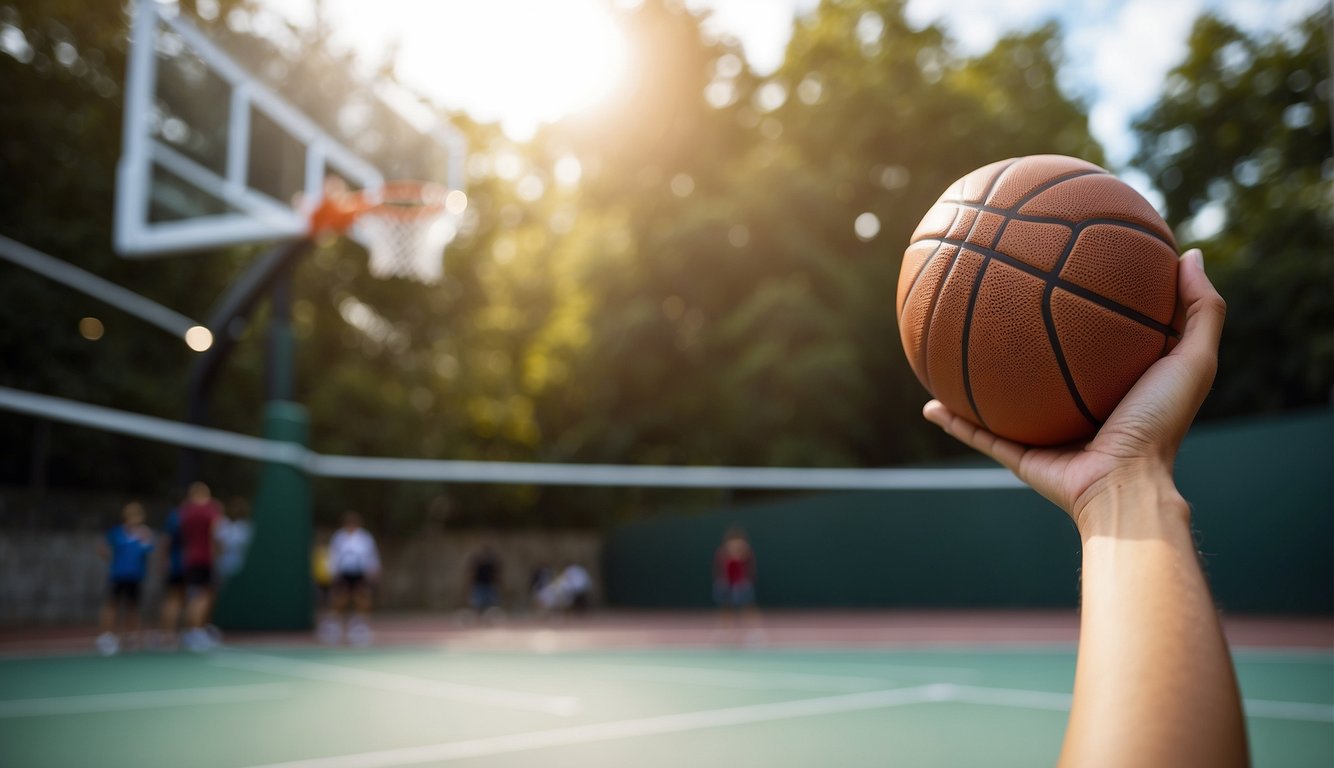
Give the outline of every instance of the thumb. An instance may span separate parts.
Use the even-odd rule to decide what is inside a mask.
[[[1216,366],[1217,353],[1226,313],[1226,304],[1205,273],[1202,250],[1190,249],[1180,259],[1178,282],[1178,300],[1185,312],[1185,324],[1181,340],[1173,353],[1187,356],[1197,364],[1209,368],[1212,381],[1212,371]]]

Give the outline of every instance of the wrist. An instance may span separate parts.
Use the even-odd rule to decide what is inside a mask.
[[[1103,535],[1118,536],[1144,535],[1174,526],[1189,531],[1190,507],[1175,486],[1170,467],[1152,464],[1115,470],[1092,484],[1077,501],[1072,512],[1072,517],[1083,539]]]

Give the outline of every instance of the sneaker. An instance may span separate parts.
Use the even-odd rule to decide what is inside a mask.
[[[369,626],[363,621],[357,621],[353,622],[349,628],[347,634],[348,643],[353,646],[360,647],[365,647],[370,645],[373,640],[373,634]]]
[[[326,618],[319,623],[317,630],[317,639],[322,643],[328,645],[337,645],[341,640],[342,632],[340,622],[336,619],[330,618]]]
[[[120,645],[118,637],[114,634],[110,632],[104,632],[97,637],[95,641],[95,645],[98,652],[104,656],[111,656],[116,654],[120,649]]]
[[[185,649],[192,652],[199,653],[206,652],[212,649],[216,644],[210,636],[202,629],[190,629],[182,637],[182,644]]]

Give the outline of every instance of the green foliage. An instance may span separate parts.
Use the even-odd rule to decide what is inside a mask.
[[[1060,36],[1054,26],[1009,35],[976,59],[961,55],[941,28],[910,28],[899,0],[827,0],[798,22],[783,65],[768,78],[750,71],[735,43],[706,36],[699,17],[665,0],[650,0],[619,15],[638,63],[604,107],[545,128],[524,144],[460,115],[450,116],[472,143],[468,214],[439,286],[370,278],[361,249],[344,241],[323,244],[296,273],[297,396],[312,412],[312,447],[325,453],[492,460],[798,466],[877,466],[938,458],[960,448],[920,419],[922,392],[902,354],[893,307],[902,249],[921,215],[952,180],[1000,158],[1051,151],[1103,161],[1081,106],[1059,90]],[[1284,388],[1232,371],[1228,410],[1309,402],[1328,381],[1329,337],[1300,326],[1330,328],[1328,295],[1307,287],[1315,268],[1330,279],[1320,197],[1327,188],[1328,112],[1317,103],[1309,124],[1286,126],[1279,114],[1328,84],[1312,25],[1297,48],[1250,40],[1206,18],[1174,88],[1144,123],[1141,162],[1167,192],[1169,215],[1180,220],[1214,198],[1228,206],[1229,228],[1207,245],[1234,309],[1226,355],[1273,355],[1272,371],[1292,364],[1271,342],[1276,330],[1312,340],[1303,383],[1285,373]],[[17,107],[0,113],[0,231],[200,318],[253,257],[255,248],[145,264],[116,259],[109,246],[127,16],[118,5],[44,1],[0,4],[0,22],[20,29],[35,53],[28,61],[0,52],[0,100]],[[15,273],[0,283],[0,384],[179,419],[190,357],[183,345],[36,277]],[[430,176],[442,161],[437,147],[362,94],[351,72],[355,63],[316,32],[282,28],[263,37],[244,21],[260,11],[249,0],[235,0],[199,22],[268,83],[393,176]],[[320,480],[315,494],[323,520],[356,507],[381,531],[419,530],[424,516],[453,525],[598,525],[658,509],[718,503],[720,492],[402,484]],[[86,429],[52,432],[50,483],[168,494],[174,474],[170,450],[131,451]],[[215,425],[254,433],[262,405],[264,309],[241,334],[212,407]],[[0,482],[27,482],[30,450],[42,433],[30,420],[0,415],[7,435]],[[255,470],[243,462],[214,458],[206,468],[224,496],[250,493]],[[1240,38],[1254,63],[1230,75],[1208,53]],[[98,343],[81,339],[74,328],[85,313],[103,318],[109,332]],[[874,214],[879,233],[858,237],[855,219]],[[1173,142],[1179,125],[1210,141]],[[1208,110],[1193,95],[1210,86],[1217,92]],[[64,42],[78,51],[77,64],[60,64]],[[1268,101],[1245,99],[1271,78]],[[378,67],[392,78],[392,53]]]
[[[1331,190],[1334,183],[1330,110],[1329,8],[1324,8],[1290,31],[1267,37],[1250,36],[1213,16],[1203,16],[1194,26],[1186,59],[1170,74],[1163,98],[1137,124],[1142,148],[1136,159],[1163,191],[1169,220],[1194,222],[1184,228],[1185,244],[1202,246],[1213,279],[1230,306],[1220,357],[1220,374],[1205,413],[1222,416],[1328,403],[1334,381],[1334,244],[1331,240]],[[1223,224],[1217,232],[1196,233],[1203,220],[1222,213]]]

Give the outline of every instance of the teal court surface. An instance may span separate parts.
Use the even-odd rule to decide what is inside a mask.
[[[1070,643],[922,644],[878,648],[852,644],[754,642],[593,648],[561,643],[561,628],[528,631],[523,642],[491,643],[483,633],[464,643],[416,642],[364,649],[324,648],[302,642],[256,639],[203,655],[149,651],[106,658],[68,652],[0,657],[0,766],[300,766],[336,768],[407,765],[531,766],[1041,766],[1055,763],[1066,718],[1074,670],[1074,649]],[[1247,711],[1253,757],[1259,767],[1329,766],[1334,759],[1334,659],[1328,647],[1237,648],[1234,652]]]

